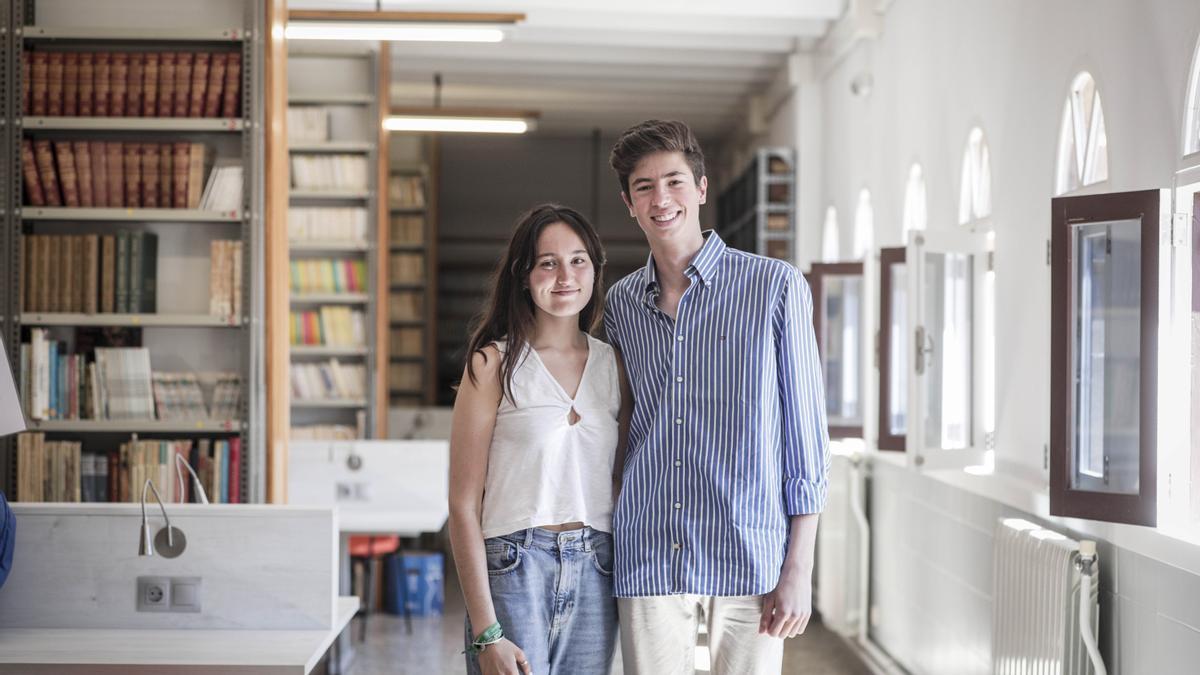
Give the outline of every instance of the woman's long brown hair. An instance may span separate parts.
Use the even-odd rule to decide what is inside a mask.
[[[549,203],[535,206],[518,219],[506,252],[495,269],[488,301],[474,322],[466,353],[466,372],[472,383],[478,383],[472,363],[473,354],[480,353],[487,358],[484,348],[495,341],[506,341],[507,347],[502,354],[499,375],[503,393],[512,403],[511,379],[534,329],[535,309],[526,281],[536,262],[538,238],[545,228],[556,223],[566,224],[580,237],[593,264],[594,276],[592,296],[579,315],[579,329],[590,334],[595,330],[603,316],[604,304],[603,270],[605,265],[604,250],[595,229],[582,214],[571,208],[557,204]]]

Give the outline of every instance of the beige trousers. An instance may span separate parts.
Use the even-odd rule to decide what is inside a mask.
[[[625,675],[692,675],[695,671],[698,626],[703,622],[707,630],[712,675],[780,675],[782,666],[784,640],[759,634],[763,596],[720,597],[691,595],[618,598],[622,655]]]

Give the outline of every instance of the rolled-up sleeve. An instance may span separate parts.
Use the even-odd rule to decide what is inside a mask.
[[[789,268],[782,294],[773,319],[778,365],[778,382],[781,412],[783,500],[788,515],[820,513],[826,502],[830,460],[823,377],[813,325],[813,301],[810,287],[797,270]]]

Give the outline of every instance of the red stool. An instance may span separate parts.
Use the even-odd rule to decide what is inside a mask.
[[[376,561],[386,555],[397,552],[400,547],[400,536],[352,536],[349,540],[349,550],[351,561],[351,588],[353,588],[355,572],[359,563],[363,565],[365,576],[363,586],[364,596],[362,606],[356,613],[355,617],[361,617],[361,628],[359,642],[365,641],[368,620],[375,594],[373,589]],[[406,600],[402,599],[403,610],[406,621],[407,631],[411,635],[411,619],[409,615]]]

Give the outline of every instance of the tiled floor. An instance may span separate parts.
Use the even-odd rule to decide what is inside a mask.
[[[413,635],[406,635],[403,618],[385,614],[372,614],[368,624],[368,635],[365,643],[356,643],[354,660],[346,675],[458,675],[465,672],[462,653],[464,604],[455,579],[451,576],[446,582],[446,601],[445,616],[434,618],[413,618]],[[861,664],[840,638],[818,623],[813,623],[803,637],[790,640],[786,646],[783,673],[788,674],[819,675],[869,675],[869,670]],[[619,654],[612,675],[623,675]],[[352,626],[356,639],[360,627],[356,621]],[[321,666],[316,672],[324,672]]]

